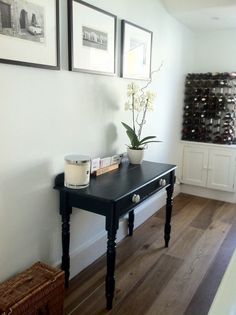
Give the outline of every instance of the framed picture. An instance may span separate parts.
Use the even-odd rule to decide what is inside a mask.
[[[60,69],[59,52],[59,5],[58,0],[0,0],[0,62],[3,63],[27,66],[50,69]]]
[[[79,71],[98,74],[115,75],[116,69],[116,33],[117,17],[112,14],[79,0],[68,0],[68,11],[69,33],[69,70],[74,71]]]
[[[151,65],[152,43],[153,34],[152,32],[125,20],[122,20],[122,34],[121,57],[121,76],[125,78],[147,80],[149,80],[151,75]]]

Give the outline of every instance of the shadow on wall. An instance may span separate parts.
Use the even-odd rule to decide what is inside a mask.
[[[99,106],[105,110],[104,115],[107,116],[107,114],[114,113],[120,110],[120,99],[121,98],[119,89],[117,89],[117,78],[115,77],[110,77],[106,76],[102,77],[94,76],[93,81],[93,95],[95,102],[95,103],[99,104]]]
[[[4,241],[1,249],[0,268],[1,272],[0,276],[7,276],[11,275],[12,271],[16,272],[19,268],[24,268],[38,260],[49,262],[55,260],[54,254],[59,252],[55,245],[59,243],[60,233],[60,219],[57,212],[58,206],[58,198],[57,193],[53,191],[53,186],[51,170],[51,161],[43,161],[32,167],[17,173],[13,172],[7,176],[8,180],[4,182],[1,188],[1,208],[2,216],[0,232],[0,236]]]
[[[118,137],[117,132],[117,128],[114,123],[110,123],[109,125],[108,123],[106,134],[106,149],[107,155],[112,155],[110,156],[117,154],[118,150],[118,149],[115,145],[115,143]]]
[[[91,135],[90,141],[96,141],[96,146],[98,141],[101,143],[100,152],[101,157],[116,154],[119,150],[116,145],[116,141],[118,140],[117,123],[117,117],[119,113],[121,101],[120,90],[117,90],[117,82],[114,78],[102,77],[98,78],[95,76],[92,87],[93,93],[93,99],[90,101],[97,105],[95,105],[94,110],[96,110],[96,116],[95,121],[91,130],[86,133]],[[97,127],[97,134],[95,135],[94,131]],[[118,122],[121,127],[120,119],[118,119]],[[109,79],[109,85],[107,84]]]

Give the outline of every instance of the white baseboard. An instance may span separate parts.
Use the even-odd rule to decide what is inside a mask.
[[[102,231],[102,232],[98,234],[85,243],[70,254],[71,259],[70,278],[72,278],[85,268],[92,263],[106,252],[106,248],[107,236],[106,231]],[[144,202],[137,207],[135,211],[135,216],[134,229],[143,223],[151,216],[161,208],[165,205],[166,199],[166,193],[164,189],[163,191],[157,193],[149,198]],[[125,236],[126,238],[128,230],[127,227],[127,216],[126,216],[120,220],[119,229],[117,235],[117,242],[121,241]],[[175,188],[174,197],[180,193],[180,185],[176,184]]]
[[[183,184],[180,184],[180,191],[183,193],[189,194],[191,195],[198,196],[206,198],[218,200],[227,202],[234,203],[236,202],[236,194],[232,192],[226,192],[212,189],[201,187]]]
[[[209,311],[208,315],[214,315],[231,314],[235,314],[235,298],[236,284],[235,280],[236,272],[236,251],[235,251],[225,272],[213,301],[213,302]]]

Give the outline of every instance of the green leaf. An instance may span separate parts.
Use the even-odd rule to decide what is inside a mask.
[[[123,122],[121,122],[122,124],[126,129],[127,130],[129,130],[133,132],[134,133],[135,133],[133,129],[133,128],[130,127],[130,126]]]
[[[126,128],[126,132],[130,140],[131,144],[132,147],[134,148],[139,147],[140,143],[136,134],[134,130],[128,125],[122,122],[122,125]]]
[[[146,141],[148,142],[143,142],[142,145],[144,145],[150,143],[159,143],[163,141]]]
[[[150,136],[146,137],[141,140],[140,139],[140,144],[141,144],[146,141],[152,139],[156,138],[156,136]]]
[[[125,127],[126,131],[127,134],[130,140],[131,146],[132,148],[137,149],[142,149],[144,145],[148,144],[149,143],[158,143],[163,141],[158,141],[150,140],[156,138],[156,136],[150,136],[146,137],[139,141],[139,140],[135,132],[130,126],[123,122],[122,121],[122,125]]]

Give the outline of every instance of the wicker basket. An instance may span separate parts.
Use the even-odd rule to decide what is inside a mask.
[[[63,315],[64,290],[64,272],[58,269],[49,266],[40,262],[38,262],[30,268],[13,278],[0,285],[0,315]]]

